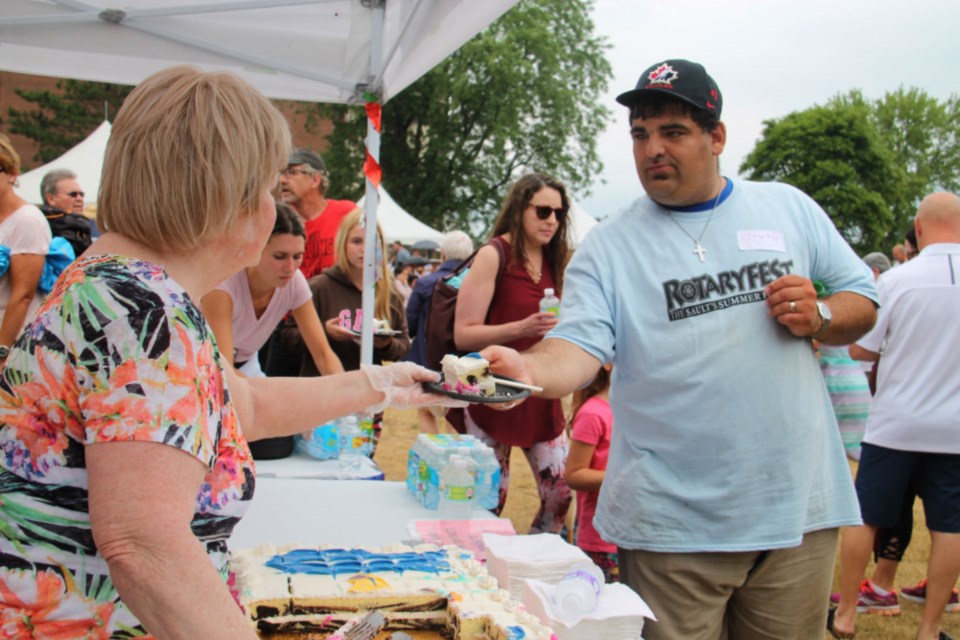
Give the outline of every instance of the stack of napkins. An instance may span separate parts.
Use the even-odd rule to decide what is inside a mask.
[[[535,615],[546,625],[554,630],[558,640],[637,640],[641,638],[645,618],[656,619],[646,603],[631,589],[625,585],[617,583],[603,585],[597,605],[593,611],[585,615],[571,618],[563,612],[555,610],[553,602],[556,585],[536,580],[524,581],[520,600],[529,612]]]
[[[593,562],[580,548],[570,544],[557,534],[537,534],[517,536],[509,536],[490,533],[484,533],[482,537],[486,550],[485,554],[488,572],[498,580],[500,587],[508,590],[515,599],[520,599],[523,579],[533,579],[554,584],[570,572],[593,566]]]

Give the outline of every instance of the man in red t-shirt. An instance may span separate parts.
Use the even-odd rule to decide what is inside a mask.
[[[306,238],[304,258],[300,268],[308,279],[334,264],[334,244],[337,231],[342,219],[357,206],[354,202],[346,200],[330,200],[325,197],[329,187],[328,172],[324,161],[320,155],[306,148],[296,148],[289,157],[288,166],[280,174],[281,199],[298,213],[305,224]]]
[[[308,279],[317,275],[335,263],[334,251],[336,234],[342,219],[357,206],[354,202],[346,200],[330,200],[325,197],[330,183],[325,162],[319,154],[307,148],[295,148],[289,157],[287,167],[280,173],[280,199],[293,208],[304,222],[306,240],[303,260],[300,269]],[[282,321],[272,336],[267,348],[267,353],[261,356],[262,369],[270,376],[298,376],[305,347],[296,325],[290,317]]]

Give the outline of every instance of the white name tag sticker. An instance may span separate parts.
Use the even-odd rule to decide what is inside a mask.
[[[774,251],[786,253],[785,241],[782,232],[770,230],[742,230],[737,232],[738,247],[742,251],[759,250]]]

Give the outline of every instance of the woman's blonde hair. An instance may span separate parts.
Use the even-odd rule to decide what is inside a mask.
[[[391,296],[393,289],[393,276],[389,272],[387,267],[386,254],[382,231],[378,222],[377,229],[377,242],[379,246],[380,263],[375,266],[378,272],[375,288],[374,318],[392,321],[391,306]],[[344,217],[339,226],[335,241],[335,256],[336,264],[344,274],[349,274],[351,267],[348,261],[346,249],[349,234],[359,223],[362,212],[358,207]]]
[[[6,135],[0,133],[0,168],[6,173],[12,176],[19,176],[20,168],[20,157],[13,147],[11,142]]]
[[[114,122],[105,155],[98,207],[98,224],[105,230],[120,233],[138,242],[164,250],[190,251],[230,232],[245,217],[259,211],[261,195],[275,185],[279,170],[285,166],[291,146],[289,128],[281,113],[261,93],[235,75],[223,72],[207,72],[186,66],[176,66],[150,75],[127,97]]]

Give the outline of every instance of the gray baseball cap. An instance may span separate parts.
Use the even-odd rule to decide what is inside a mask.
[[[317,153],[307,148],[296,148],[291,153],[288,159],[288,165],[308,165],[315,170],[325,175],[329,174],[323,158]]]

